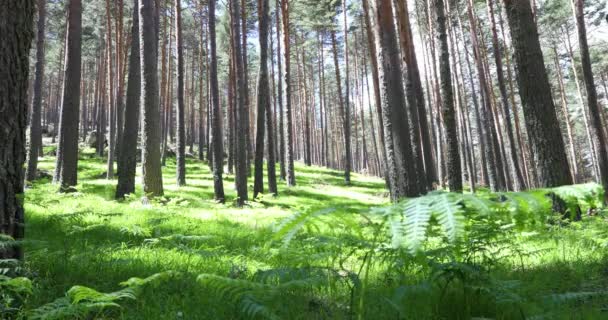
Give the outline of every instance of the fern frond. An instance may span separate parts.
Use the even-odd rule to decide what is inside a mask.
[[[126,288],[115,292],[108,293],[104,293],[100,292],[88,287],[82,286],[72,286],[67,292],[67,296],[73,304],[77,304],[84,301],[87,301],[95,303],[102,302],[113,302],[124,299],[128,299],[135,300],[136,298],[134,291],[130,288]]]
[[[562,303],[571,301],[576,300],[589,299],[601,296],[608,295],[608,290],[602,290],[598,291],[590,291],[570,292],[548,295],[546,298],[553,302],[558,303]]]
[[[241,308],[243,312],[248,318],[252,319],[261,318],[273,320],[277,320],[282,319],[277,315],[268,307],[250,295],[245,295],[240,302]]]
[[[438,220],[441,226],[446,233],[450,241],[455,241],[462,233],[464,229],[464,220],[462,202],[460,198],[451,193],[445,193],[440,195],[439,195],[434,199],[431,210]]]
[[[468,207],[474,208],[478,214],[485,215],[491,215],[497,204],[485,198],[480,197],[479,195],[471,194],[466,194],[462,196],[464,204]]]
[[[202,274],[197,277],[197,282],[214,292],[235,302],[236,302],[244,295],[251,292],[267,290],[271,288],[271,286],[256,282],[238,279],[234,279],[210,274]]]
[[[292,238],[296,235],[299,230],[303,227],[310,221],[320,216],[329,214],[334,212],[336,210],[333,208],[328,208],[317,211],[313,211],[303,212],[297,213],[283,220],[276,229],[274,239],[282,239],[284,245],[288,245]]]
[[[398,232],[402,231],[406,234],[393,234],[391,238],[399,237],[405,239],[408,247],[412,251],[416,250],[425,238],[426,233],[432,213],[429,198],[434,196],[426,196],[408,200],[403,204],[403,214],[405,218],[404,224],[402,229],[398,228],[392,228],[392,231],[396,231]]]

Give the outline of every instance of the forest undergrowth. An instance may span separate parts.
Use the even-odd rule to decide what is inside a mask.
[[[213,202],[213,181],[207,164],[189,158],[186,187],[166,183],[165,195],[144,206],[141,191],[123,201],[114,201],[115,181],[105,180],[105,162],[90,150],[81,154],[77,192],[61,194],[48,178],[41,178],[27,189],[25,201],[26,216],[25,263],[2,259],[0,269],[0,319],[482,319],[608,319],[608,219],[601,205],[602,191],[599,185],[588,184],[516,193],[455,194],[440,192],[390,205],[383,180],[354,174],[352,186],[343,186],[342,172],[297,164],[297,187],[289,188],[279,183],[279,197],[262,196],[241,209],[231,201],[221,205]],[[175,179],[175,159],[169,159],[163,173],[166,182]],[[235,198],[233,174],[223,180],[229,201]],[[55,159],[47,155],[39,166],[51,173]],[[554,212],[556,198],[563,200],[561,213]],[[2,237],[0,245],[10,245],[15,241]]]

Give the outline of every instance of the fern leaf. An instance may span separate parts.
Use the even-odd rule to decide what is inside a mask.
[[[274,238],[277,239],[282,239],[284,245],[288,245],[291,240],[297,233],[300,229],[306,225],[306,223],[315,218],[320,216],[330,214],[336,210],[333,208],[328,208],[318,211],[312,211],[300,213],[297,213],[292,216],[285,219],[280,223],[276,230]]]
[[[437,218],[441,226],[446,233],[450,241],[455,241],[464,230],[463,215],[464,211],[462,205],[461,200],[453,195],[455,194],[443,193],[445,194],[438,195],[432,205],[432,212]]]
[[[421,197],[409,200],[404,203],[403,209],[403,213],[405,216],[405,223],[403,229],[396,228],[391,230],[399,232],[404,231],[406,234],[393,234],[393,240],[396,236],[398,237],[405,238],[408,246],[411,251],[417,250],[421,243],[426,238],[426,233],[431,216],[431,209],[429,199],[432,195],[427,197]]]

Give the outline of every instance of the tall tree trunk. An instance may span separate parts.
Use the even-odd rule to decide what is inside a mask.
[[[147,196],[159,196],[163,195],[163,186],[161,166],[160,143],[160,113],[158,79],[157,53],[158,47],[156,33],[156,24],[154,2],[153,0],[141,0],[139,6],[139,15],[141,55],[140,59],[141,67],[141,98],[142,126],[141,130],[142,140],[142,159],[143,175],[142,179],[144,194]]]
[[[285,159],[286,155],[285,134],[284,123],[285,119],[283,109],[283,85],[282,58],[281,43],[283,40],[281,36],[281,31],[279,14],[282,9],[281,8],[280,0],[276,0],[275,6],[276,8],[276,22],[277,44],[277,70],[278,72],[277,97],[279,109],[279,129],[278,127],[279,135],[279,151],[280,173],[280,179],[286,181],[286,166]]]
[[[561,67],[559,63],[559,57],[556,45],[554,45],[553,49],[555,56],[555,66],[557,73],[561,102],[562,111],[567,131],[567,136],[569,145],[570,157],[570,161],[572,173],[573,182],[577,184],[579,174],[578,171],[578,164],[579,162],[576,155],[577,151],[574,144],[573,130],[568,109],[567,98],[563,80],[562,72]]]
[[[61,113],[57,162],[56,169],[61,191],[66,191],[77,184],[78,142],[79,114],[80,95],[81,59],[81,47],[82,9],[80,0],[70,0],[68,8],[68,27],[65,63],[65,69],[63,97]]]
[[[509,146],[509,154],[512,167],[512,177],[514,182],[514,187],[516,191],[527,188],[521,170],[518,157],[511,119],[511,107],[505,81],[502,62],[502,57],[496,26],[493,3],[493,0],[487,0],[488,14],[489,14],[492,33],[492,40],[494,56],[496,67],[497,78],[505,117],[505,121],[507,132],[507,139]]]
[[[215,16],[216,12],[215,6],[217,0],[208,0],[208,25],[209,39],[210,61],[209,75],[212,112],[212,127],[211,131],[212,151],[212,166],[214,185],[214,197],[217,202],[224,203],[225,199],[222,174],[223,174],[223,163],[224,159],[223,152],[223,145],[221,127],[222,120],[221,107],[219,101],[219,94],[217,68],[216,30],[216,20]]]
[[[242,57],[242,50],[240,22],[239,15],[240,11],[239,6],[239,0],[231,0],[231,12],[233,52],[235,69],[236,83],[235,91],[236,93],[236,140],[235,183],[237,191],[237,205],[242,206],[248,199],[247,176],[247,140],[246,138],[249,124],[247,111],[245,106],[246,84],[244,81],[244,69]]]
[[[129,64],[129,71],[127,89],[126,105],[124,121],[123,140],[121,146],[122,150],[119,153],[119,165],[120,171],[116,193],[116,198],[121,199],[127,194],[133,194],[135,191],[135,182],[137,159],[137,149],[139,122],[141,87],[141,71],[140,50],[139,27],[139,17],[138,10],[134,9],[133,14],[131,49]],[[139,7],[139,0],[133,0],[134,8]]]
[[[587,95],[590,118],[596,147],[597,147],[597,157],[600,181],[605,190],[608,190],[608,154],[606,151],[606,139],[602,128],[600,108],[598,104],[597,92],[595,85],[588,45],[584,15],[584,7],[583,0],[571,0],[574,8],[577,26],[583,73],[583,77],[585,84]],[[604,192],[604,202],[608,203],[608,192]]]
[[[437,35],[440,47],[440,70],[442,106],[442,116],[446,132],[447,158],[447,177],[449,190],[453,192],[462,192],[462,174],[457,131],[456,126],[456,112],[454,106],[454,100],[452,88],[450,60],[450,55],[447,36],[445,9],[443,0],[435,0],[434,4],[437,23]]]
[[[506,8],[518,73],[519,92],[521,97],[526,123],[538,173],[538,179],[541,187],[550,187],[571,184],[572,181],[553,100],[540,46],[537,28],[530,5],[529,0],[503,0]]]
[[[415,183],[412,152],[410,144],[409,127],[405,110],[405,99],[399,65],[399,54],[396,41],[391,2],[390,0],[375,0],[372,16],[376,19],[375,24],[375,40],[379,65],[379,76],[381,91],[382,113],[384,125],[384,133],[385,137],[389,183],[391,187],[391,199],[395,201],[406,196],[418,196],[419,191]]]
[[[343,20],[344,45],[345,79],[345,97],[344,101],[342,115],[345,144],[345,155],[344,176],[346,185],[350,185],[350,177],[352,162],[351,139],[351,126],[350,95],[350,77],[349,70],[348,35],[347,12],[346,0],[342,0]]]
[[[32,110],[30,118],[30,129],[29,136],[30,144],[27,155],[27,161],[26,180],[31,181],[35,180],[37,175],[37,169],[39,150],[42,146],[41,135],[41,115],[42,93],[42,85],[44,80],[45,64],[45,44],[46,0],[37,0],[38,12],[36,54],[35,76],[34,81]]]
[[[177,131],[176,173],[177,185],[182,186],[186,184],[185,173],[186,175],[185,160],[186,133],[185,126],[185,109],[184,100],[185,90],[184,63],[183,40],[182,29],[181,6],[181,0],[174,0],[175,12],[176,39],[177,63],[177,121],[176,125]]]
[[[270,91],[268,77],[268,66],[267,62],[268,58],[268,0],[258,0],[259,26],[260,61],[259,60],[257,103],[257,126],[255,154],[254,183],[254,199],[259,193],[263,193],[263,171],[264,143],[266,111],[270,109],[270,99],[269,95]],[[269,151],[269,157],[274,156]],[[270,133],[269,130],[268,135],[271,140]],[[269,143],[269,148],[271,151],[271,144]],[[267,118],[271,120],[271,115]]]
[[[112,36],[112,24],[111,17],[110,0],[106,0],[106,14],[107,26],[106,33],[108,61],[107,63],[108,73],[107,75],[108,79],[108,88],[107,92],[109,105],[108,104],[109,116],[109,129],[108,152],[106,178],[109,179],[113,179],[114,175],[114,163],[116,144],[116,111],[114,77],[114,65],[112,57],[112,49],[113,45]]]
[[[295,186],[296,184],[294,165],[293,127],[292,122],[291,80],[290,63],[290,31],[289,8],[289,0],[281,0],[282,27],[283,31],[282,35],[283,51],[283,60],[285,65],[283,74],[284,86],[286,126],[286,153],[285,153],[287,186]]]
[[[26,156],[26,134],[28,103],[27,93],[29,70],[29,52],[33,36],[33,25],[35,10],[35,4],[34,0],[15,1],[11,0],[0,0],[0,31],[3,43],[0,48],[0,129],[3,133],[0,137],[0,188],[0,234],[9,236],[16,240],[22,239],[24,235],[24,211],[23,206],[24,190],[23,167]],[[2,247],[0,251],[0,259],[20,259],[24,256],[21,247]]]
[[[370,55],[373,90],[374,92],[374,103],[378,117],[378,129],[380,140],[381,155],[383,159],[387,159],[384,137],[385,137],[384,130],[384,125],[382,119],[382,113],[381,98],[379,77],[378,73],[379,71],[377,51],[375,45],[374,33],[372,31],[371,21],[369,12],[370,12],[368,0],[362,0],[364,14],[363,15],[365,22],[366,37]],[[381,165],[381,170],[385,171],[386,182],[389,182],[387,168]]]

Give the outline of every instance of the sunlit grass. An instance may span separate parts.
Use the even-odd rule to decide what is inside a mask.
[[[250,279],[259,270],[315,266],[347,269],[355,273],[367,249],[361,245],[361,237],[371,239],[371,233],[355,234],[338,221],[314,230],[304,230],[293,240],[290,248],[285,248],[273,238],[273,227],[284,218],[298,211],[317,210],[330,207],[364,225],[369,222],[354,215],[388,203],[384,182],[380,179],[354,174],[352,186],[344,186],[342,172],[296,164],[297,187],[288,188],[280,181],[278,197],[264,195],[240,209],[233,204],[235,193],[233,176],[225,175],[226,204],[217,204],[213,199],[212,178],[207,164],[190,159],[187,164],[187,186],[176,187],[174,159],[168,159],[164,172],[165,197],[145,206],[141,201],[142,191],[138,183],[135,194],[123,201],[114,200],[115,182],[103,178],[106,166],[104,160],[93,156],[88,150],[79,162],[79,182],[76,193],[60,194],[57,186],[46,180],[38,181],[26,191],[27,266],[36,285],[34,295],[28,302],[29,307],[36,307],[62,296],[72,285],[84,285],[103,291],[117,291],[119,283],[131,277],[144,277],[163,271],[174,270],[182,273],[178,279],[146,292],[136,302],[130,302],[111,316],[126,319],[233,319],[241,317],[239,307],[197,284],[196,276],[206,273],[240,279]],[[489,292],[471,281],[465,295],[459,281],[443,292],[426,260],[404,255],[401,266],[375,260],[370,270],[370,282],[366,292],[364,319],[398,319],[400,307],[401,317],[409,319],[468,319],[473,316],[502,319],[521,319],[523,315],[551,314],[549,319],[604,319],[608,317],[608,300],[597,298],[556,305],[545,303],[548,295],[573,291],[595,291],[608,287],[608,224],[601,214],[565,227],[558,226],[533,232],[512,232],[508,238],[512,246],[496,264],[484,266],[494,279],[517,282],[514,291],[523,302],[497,302]],[[315,289],[314,296],[288,296],[277,302],[289,319],[350,319],[354,314],[349,303],[351,293],[346,285]],[[157,241],[153,240],[177,235],[199,236],[193,241]],[[55,159],[47,156],[39,163],[42,169],[52,171]],[[406,285],[422,286],[420,291],[401,289]]]

